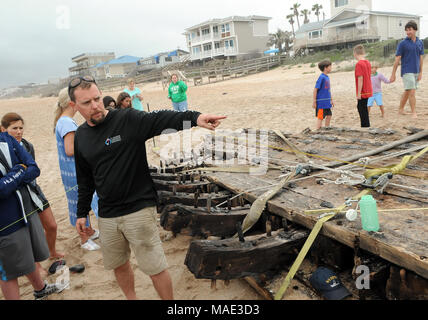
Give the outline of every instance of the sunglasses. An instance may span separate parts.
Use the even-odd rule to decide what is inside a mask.
[[[71,90],[79,86],[82,82],[82,81],[94,83],[96,84],[96,83],[95,79],[91,76],[85,76],[81,77],[77,77],[73,79],[69,82],[68,88],[68,92],[70,95]]]

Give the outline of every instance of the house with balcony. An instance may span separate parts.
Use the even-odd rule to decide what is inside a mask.
[[[69,73],[71,77],[76,76],[91,75],[91,68],[101,63],[106,62],[110,60],[115,58],[114,52],[105,52],[103,53],[84,53],[79,55],[72,58],[72,62],[76,64],[69,68]]]
[[[190,53],[190,61],[202,61],[217,58],[238,58],[246,55],[257,54],[262,55],[269,47],[267,44],[269,40],[269,23],[270,17],[252,15],[244,17],[240,16],[233,16],[222,19],[213,19],[199,24],[186,29],[184,34]]]
[[[304,24],[296,33],[296,37],[294,43],[294,50],[304,49],[315,50],[328,50],[336,48],[347,48],[363,42],[371,42],[389,40],[393,39],[397,40],[405,37],[405,32],[404,28],[407,23],[413,19],[420,27],[420,16],[413,14],[400,13],[394,12],[372,11],[372,0],[331,0],[331,7],[332,17],[323,21]]]

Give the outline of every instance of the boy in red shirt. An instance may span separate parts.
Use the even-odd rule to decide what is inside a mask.
[[[358,61],[355,67],[355,76],[357,93],[358,105],[357,106],[361,121],[361,127],[370,127],[370,124],[368,108],[368,99],[373,96],[373,92],[371,80],[371,65],[369,61],[365,59],[365,50],[363,45],[358,45],[354,47],[354,57]]]

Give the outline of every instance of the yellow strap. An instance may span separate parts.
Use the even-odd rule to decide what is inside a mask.
[[[374,176],[379,176],[386,173],[398,174],[405,170],[408,164],[414,161],[423,155],[428,152],[428,147],[427,147],[414,156],[404,156],[402,160],[399,164],[376,169],[372,169],[368,170],[364,173],[364,175],[367,179]]]
[[[298,270],[306,255],[310,249],[317,236],[319,232],[322,228],[323,224],[335,216],[339,212],[346,208],[346,204],[344,204],[339,207],[332,209],[324,209],[318,210],[324,212],[327,210],[332,213],[319,219],[315,225],[302,248],[299,253],[295,261],[289,271],[286,277],[279,290],[276,294],[274,298],[276,300],[281,300],[289,285],[294,277],[295,274]],[[368,194],[372,191],[369,189],[365,189],[357,195],[351,199],[358,200],[363,196]],[[308,213],[308,211],[312,211],[312,213],[317,210],[308,210],[304,213]]]
[[[318,220],[310,234],[296,259],[286,277],[279,290],[275,295],[274,300],[281,300],[289,285],[294,277],[295,273],[297,272],[307,253],[310,249],[312,245],[323,225],[326,222],[332,218],[337,214],[335,213],[330,214],[332,215],[328,215]]]

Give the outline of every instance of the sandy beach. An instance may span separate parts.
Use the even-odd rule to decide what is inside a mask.
[[[314,129],[316,121],[312,107],[312,92],[320,71],[316,68],[311,68],[308,64],[294,67],[283,66],[270,71],[230,80],[194,87],[191,83],[188,92],[189,108],[201,112],[228,116],[219,128],[226,129],[254,128],[261,129],[278,129],[285,132],[296,133],[308,128]],[[70,274],[70,288],[61,293],[50,296],[48,300],[78,300],[83,299],[110,300],[125,299],[115,281],[113,272],[104,270],[101,251],[90,252],[80,248],[80,242],[76,231],[69,223],[65,193],[62,183],[58,163],[57,150],[53,128],[55,98],[42,98],[35,97],[4,100],[0,100],[0,112],[1,116],[8,112],[17,112],[25,119],[24,138],[33,143],[36,153],[36,161],[42,171],[38,181],[50,203],[58,225],[57,249],[65,254],[66,265],[84,264],[86,268],[83,274]],[[256,300],[261,298],[244,280],[232,280],[227,287],[222,281],[217,281],[217,288],[212,290],[210,280],[196,280],[183,263],[192,237],[180,235],[174,238],[170,233],[159,228],[169,266],[169,270],[173,281],[175,299],[184,300]],[[417,105],[418,119],[412,119],[411,115],[398,115],[399,100],[403,91],[403,86],[400,76],[394,84],[383,85],[386,116],[382,119],[379,108],[374,107],[371,114],[371,123],[372,127],[405,131],[404,127],[428,128],[428,75],[424,75],[417,94]],[[360,124],[356,104],[354,72],[334,72],[339,70],[334,63],[331,78],[332,95],[336,105],[333,111],[332,126],[339,127],[359,128]],[[173,109],[160,83],[136,84],[142,91],[144,99],[143,104],[150,103],[150,110]],[[137,268],[135,259],[132,257],[138,299],[159,299],[150,279]],[[22,299],[33,300],[33,289],[25,277],[19,279]],[[289,289],[284,298],[292,300],[309,298],[304,291]],[[147,141],[148,161],[157,166],[160,158],[152,151],[152,141]],[[391,66],[379,69],[388,79],[391,74]],[[116,98],[119,91],[102,93]],[[78,113],[75,118],[78,124],[83,123],[83,119]],[[41,266],[48,268],[53,261],[44,261]],[[51,282],[55,281],[57,274],[46,278]],[[155,145],[162,145],[158,136]],[[410,106],[407,104],[405,111],[410,112]],[[97,227],[95,216],[91,221]],[[192,129],[195,133],[203,129]],[[0,300],[4,299],[0,292]]]

